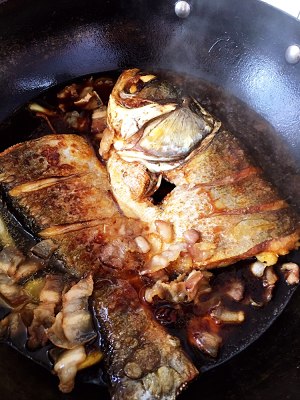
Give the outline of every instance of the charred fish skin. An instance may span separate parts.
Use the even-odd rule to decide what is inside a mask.
[[[105,335],[110,348],[110,357],[108,370],[112,380],[112,398],[116,400],[147,399],[156,399],[169,400],[174,399],[186,384],[197,376],[198,372],[182,350],[178,339],[166,334],[164,328],[155,321],[150,311],[140,304],[136,290],[125,280],[113,278],[104,279],[100,277],[96,280],[93,301],[95,311],[100,323],[104,328]],[[103,299],[110,299],[109,303],[103,301]]]

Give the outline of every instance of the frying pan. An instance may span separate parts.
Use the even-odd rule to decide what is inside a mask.
[[[191,0],[191,13],[186,19],[178,18],[174,12],[174,1],[136,0],[111,0],[59,1],[5,0],[0,3],[0,121],[4,121],[1,131],[1,148],[27,137],[21,120],[18,126],[6,119],[18,108],[50,87],[83,75],[131,67],[170,70],[196,77],[207,83],[205,87],[211,94],[207,97],[217,106],[215,112],[252,150],[252,155],[281,190],[285,197],[299,209],[300,205],[300,112],[300,65],[289,65],[284,57],[287,46],[300,42],[300,26],[298,21],[260,2],[253,0]],[[197,399],[201,397],[209,399],[298,399],[300,391],[300,293],[297,289],[284,309],[285,302],[272,312],[277,318],[266,332],[258,338],[261,329],[257,328],[256,340],[237,356],[223,364],[206,372],[182,395],[182,399]],[[9,348],[0,346],[0,399],[7,400],[64,399],[105,398],[106,394],[93,385],[80,383],[71,395],[63,395],[58,392],[56,379],[40,367]],[[263,118],[269,129],[261,129],[258,121],[245,114],[245,108],[237,106],[244,103]],[[231,348],[231,354],[237,353],[239,349]],[[204,92],[201,99],[208,102]],[[270,317],[264,328],[274,319]]]

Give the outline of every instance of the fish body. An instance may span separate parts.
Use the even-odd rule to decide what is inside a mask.
[[[173,337],[157,322],[148,308],[141,303],[137,290],[125,276],[137,276],[145,258],[137,249],[135,238],[143,233],[144,225],[136,220],[125,217],[120,211],[109,191],[108,174],[85,139],[75,135],[51,135],[12,147],[0,155],[0,166],[2,186],[14,209],[21,213],[26,224],[37,237],[54,243],[56,257],[63,262],[67,272],[76,281],[68,285],[58,297],[61,304],[61,311],[54,315],[56,303],[46,304],[42,301],[36,311],[30,332],[34,332],[42,311],[51,309],[51,318],[42,316],[46,322],[41,343],[45,343],[45,334],[54,345],[67,349],[66,357],[74,356],[75,372],[80,365],[77,353],[81,355],[80,362],[86,358],[82,345],[95,336],[87,308],[87,298],[92,297],[96,314],[105,340],[104,350],[112,385],[114,399],[154,398],[174,399],[179,391],[199,373],[181,348],[179,340]],[[61,361],[57,362],[55,369],[61,378],[61,389],[67,391],[73,387],[72,381],[65,383],[64,374],[60,373]],[[134,347],[125,347],[134,341]],[[142,372],[137,374],[138,367]],[[74,379],[74,372],[70,379]]]
[[[267,265],[275,264],[278,257],[297,247],[300,235],[298,216],[253,162],[240,142],[193,99],[182,95],[180,90],[150,74],[135,69],[123,72],[112,92],[107,111],[107,125],[100,146],[100,153],[107,164],[100,162],[89,143],[82,136],[61,134],[49,135],[13,146],[0,154],[0,181],[6,200],[38,242],[29,252],[43,258],[37,265],[27,260],[27,255],[19,253],[4,224],[0,219],[0,237],[2,244],[0,276],[0,292],[11,299],[12,312],[0,322],[0,336],[4,335],[9,325],[16,326],[21,320],[29,336],[28,344],[33,350],[50,342],[60,352],[53,369],[60,378],[60,390],[67,392],[73,388],[76,372],[89,362],[88,347],[100,332],[105,361],[111,385],[112,398],[116,400],[153,399],[172,400],[199,373],[182,348],[179,340],[170,334],[156,320],[149,306],[155,296],[178,303],[183,302],[201,305],[201,295],[213,292],[209,282],[212,274],[202,270],[224,266],[255,256]],[[44,275],[32,291],[30,277],[45,267],[50,256],[62,262],[65,268],[63,273]],[[212,345],[208,354],[216,356],[221,340],[217,333],[203,332],[203,338]],[[173,189],[157,202],[154,196],[166,180]],[[233,317],[220,308],[217,314],[232,321]],[[187,328],[194,332],[198,325],[196,321]],[[273,288],[277,279],[276,274],[269,283]],[[93,316],[98,321],[98,328],[93,325]],[[212,325],[213,315],[206,315]]]
[[[96,281],[96,286],[94,294],[94,306],[101,325],[105,327],[106,337],[111,347],[108,369],[109,373],[113,378],[112,389],[113,399],[153,399],[158,398],[164,400],[174,399],[187,383],[197,375],[197,370],[189,361],[186,355],[182,351],[179,339],[165,333],[164,329],[154,320],[151,311],[141,303],[133,286],[127,280],[110,278],[104,279],[100,277]],[[104,299],[110,299],[109,303]]]
[[[187,117],[191,124],[186,121],[183,125],[180,117],[173,112],[172,125],[160,125],[164,133],[164,141],[169,143],[168,158],[151,159],[155,164],[155,168],[144,162],[155,149],[161,142],[163,152],[164,146],[160,139],[158,128],[159,115],[146,121],[143,131],[143,141],[147,139],[148,147],[134,145],[139,157],[129,157],[118,146],[120,136],[130,145],[131,140],[126,132],[126,126],[134,127],[139,114],[144,116],[143,108],[146,101],[153,105],[160,105],[162,101],[161,97],[150,96],[149,99],[143,95],[143,85],[124,99],[124,91],[133,84],[132,78],[142,79],[143,74],[137,70],[122,74],[115,86],[108,105],[108,113],[116,118],[108,123],[116,138],[108,156],[107,167],[113,193],[125,215],[139,219],[149,225],[152,232],[157,233],[156,220],[164,221],[173,227],[173,242],[169,243],[163,240],[160,251],[162,257],[169,256],[169,251],[174,244],[185,242],[185,232],[196,229],[199,238],[196,243],[189,243],[187,251],[193,259],[187,270],[196,268],[205,269],[229,265],[238,261],[265,253],[276,262],[278,256],[286,254],[291,250],[297,248],[300,235],[299,217],[273,186],[265,177],[261,169],[256,166],[239,140],[196,103],[197,108],[189,103],[189,109],[193,116]],[[155,205],[152,195],[138,197],[136,187],[145,185],[145,165],[149,175],[159,174],[162,181],[172,183],[173,189]],[[122,121],[123,109],[126,114],[127,126],[114,124],[114,121]],[[196,147],[189,142],[189,134],[198,137]],[[151,94],[160,81],[152,78]],[[135,117],[128,122],[129,110],[134,109]],[[177,107],[184,103],[184,98],[177,95]],[[176,151],[180,140],[185,152]],[[152,267],[147,269],[144,273],[158,269],[152,261]],[[195,118],[203,122],[196,127],[193,122]],[[171,272],[180,272],[173,264]],[[164,93],[166,103],[168,96]],[[177,159],[175,164],[172,155]],[[143,178],[140,177],[143,170]]]

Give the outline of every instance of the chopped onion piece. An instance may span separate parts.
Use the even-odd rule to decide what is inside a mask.
[[[281,270],[283,273],[285,277],[287,284],[291,285],[298,284],[299,282],[299,267],[296,263],[288,262],[290,263],[285,263],[281,266]]]
[[[263,285],[266,287],[267,286],[273,286],[277,282],[278,278],[274,271],[272,267],[268,267],[265,272],[264,277]]]
[[[194,334],[194,339],[193,341],[196,346],[202,351],[215,358],[217,356],[222,340],[217,334],[205,331],[201,331]]]
[[[154,255],[147,267],[148,268],[140,273],[143,275],[148,273],[150,274],[165,268],[169,265],[169,260],[165,257],[162,255]]]
[[[209,283],[209,277],[205,277],[201,271],[196,271],[194,270],[187,276],[184,274],[180,276],[175,280],[170,282],[163,282],[159,279],[151,288],[147,288],[145,292],[145,300],[150,303],[152,302],[154,297],[159,297],[160,299],[170,301],[174,303],[190,302],[194,300],[196,296],[207,292],[211,290]]]
[[[273,292],[274,286],[275,288],[275,283],[277,282],[278,278],[274,271],[272,266],[270,266],[266,268],[263,278],[263,286],[265,287],[264,296],[265,300],[268,302],[271,300]]]
[[[99,153],[100,155],[103,159],[107,159],[111,147],[113,143],[114,136],[114,132],[107,128],[106,128],[103,133],[103,135],[102,139],[100,143]]]
[[[103,359],[104,355],[100,350],[95,350],[89,353],[84,361],[78,365],[78,370],[81,370],[89,367],[94,365],[98,363]]]
[[[142,273],[142,274],[153,273],[160,270],[164,268],[167,268],[170,263],[171,262],[177,260],[181,252],[187,251],[187,247],[186,243],[180,242],[172,245],[166,250],[159,254],[154,255],[150,261],[146,266],[146,268]]]
[[[149,252],[151,248],[149,243],[143,236],[139,236],[134,239],[134,240],[138,248],[141,253],[145,253]]]
[[[79,346],[70,350],[64,351],[58,359],[54,366],[54,370],[58,376],[60,381],[59,388],[63,393],[67,393],[71,392],[74,387],[74,381],[78,370],[80,365],[84,362],[86,358],[86,354],[85,350],[83,346]]]
[[[174,235],[173,225],[169,222],[160,220],[156,220],[155,223],[156,229],[159,234],[166,243],[170,243],[173,241]]]
[[[147,235],[146,236],[146,240],[150,243],[151,247],[152,253],[157,254],[161,252],[162,248],[162,241],[159,235],[155,233],[151,233]]]
[[[194,229],[189,229],[183,233],[183,236],[186,241],[187,242],[191,244],[197,243],[200,239],[201,237],[200,232]]]
[[[29,109],[34,112],[42,113],[48,116],[56,116],[57,114],[56,112],[48,109],[36,103],[32,103],[30,104],[29,105]]]
[[[151,74],[147,75],[142,75],[140,76],[140,80],[141,80],[145,83],[146,83],[156,78],[156,76]]]
[[[249,304],[254,307],[261,307],[265,304],[262,302],[257,302],[251,298],[249,298]]]
[[[228,288],[226,292],[226,294],[234,300],[236,301],[240,301],[243,299],[244,293],[244,286],[242,282],[238,280],[236,280],[231,282],[230,281]]]
[[[234,323],[238,324],[244,321],[245,317],[245,315],[243,311],[231,311],[226,309],[221,306],[216,308],[211,311],[211,316],[219,323],[225,323],[234,324]]]

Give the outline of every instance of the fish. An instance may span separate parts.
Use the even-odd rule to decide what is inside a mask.
[[[188,96],[182,96],[181,91],[169,82],[160,80],[155,75],[144,73],[137,69],[131,69],[123,72],[117,81],[110,96],[107,111],[107,121],[108,127],[107,134],[112,131],[114,136],[113,147],[121,158],[130,162],[137,161],[147,167],[149,171],[154,172],[172,169],[180,164],[180,160],[190,154],[201,142],[207,135],[216,132],[219,128],[220,122],[214,119],[195,99]]]
[[[136,291],[130,281],[110,277],[106,278],[99,276],[95,280],[94,305],[96,313],[106,330],[106,337],[111,347],[110,361],[108,367],[108,371],[113,380],[112,395],[113,399],[153,399],[157,398],[165,400],[174,399],[180,392],[197,374],[197,370],[182,351],[179,339],[165,332],[162,326],[154,320],[151,311],[140,302]],[[111,299],[108,303],[106,299]]]
[[[151,73],[130,69],[121,74],[110,95],[106,121],[101,122],[99,158],[87,138],[76,134],[50,134],[12,146],[0,154],[0,183],[6,205],[36,242],[32,247],[19,249],[10,234],[5,218],[0,219],[0,237],[2,244],[0,255],[0,293],[7,301],[8,311],[0,321],[0,338],[11,336],[22,326],[27,347],[34,350],[51,346],[55,372],[60,380],[59,389],[66,394],[73,389],[78,371],[103,359],[110,383],[109,388],[113,400],[150,399],[173,400],[200,372],[186,353],[180,340],[165,329],[157,320],[152,307],[157,298],[178,305],[192,305],[200,314],[186,317],[187,339],[191,345],[216,358],[222,340],[216,323],[242,323],[245,317],[244,311],[230,311],[222,302],[223,296],[209,283],[214,274],[209,270],[256,257],[258,263],[263,266],[262,279],[268,290],[268,302],[278,278],[272,268],[279,256],[299,247],[300,234],[299,217],[251,158],[242,143],[192,97],[183,93],[181,89]],[[234,301],[242,301],[244,294],[243,282],[231,282]],[[89,99],[79,103],[85,107]],[[208,296],[203,304],[201,295]]]
[[[136,218],[149,225],[150,232],[160,236],[161,242],[159,248],[145,267],[144,273],[152,276],[160,269],[169,270],[169,276],[173,273],[188,273],[195,269],[208,269],[225,266],[253,257],[270,265],[275,264],[280,256],[298,248],[300,235],[298,214],[279,193],[276,187],[267,180],[262,169],[257,166],[237,136],[230,132],[217,120],[207,112],[193,99],[186,100],[186,96],[168,86],[156,75],[149,75],[139,70],[126,70],[119,78],[110,96],[108,107],[108,128],[113,138],[105,154],[112,192],[124,214],[132,218]],[[155,191],[146,196],[147,176],[161,178],[156,187],[157,192],[164,181],[172,187],[158,203],[154,203]],[[156,221],[163,221],[172,233],[172,242],[162,239]],[[191,230],[197,231],[197,238],[193,244],[185,238]],[[177,253],[177,266],[173,248],[186,242],[186,248],[182,247],[181,253]],[[180,261],[183,254],[191,259],[184,271]],[[187,120],[183,120],[175,111],[188,109]],[[144,113],[145,108],[151,106],[155,113]],[[158,145],[163,153],[168,148],[164,156],[156,150]],[[172,119],[172,124],[166,123],[167,116]],[[173,106],[171,111],[160,107]],[[178,146],[182,148],[182,152],[178,151]]]
[[[145,225],[136,220],[125,217],[111,194],[107,172],[96,156],[90,144],[80,135],[49,135],[13,146],[0,154],[0,177],[2,188],[10,205],[17,215],[21,215],[24,225],[40,241],[50,241],[53,245],[53,256],[63,263],[66,273],[63,282],[56,276],[48,276],[39,295],[39,305],[34,309],[32,322],[29,326],[30,343],[33,348],[46,343],[47,339],[64,351],[55,364],[54,369],[60,378],[60,389],[66,393],[73,389],[76,372],[87,357],[84,345],[95,338],[95,327],[92,321],[92,313],[88,307],[88,301],[92,301],[104,341],[103,351],[111,383],[112,399],[157,398],[174,399],[185,386],[198,375],[198,371],[181,346],[180,341],[168,333],[156,320],[146,304],[141,301],[137,283],[140,279],[139,272],[144,263],[144,255],[138,249],[135,239],[144,234]],[[50,289],[52,300],[46,299]]]

